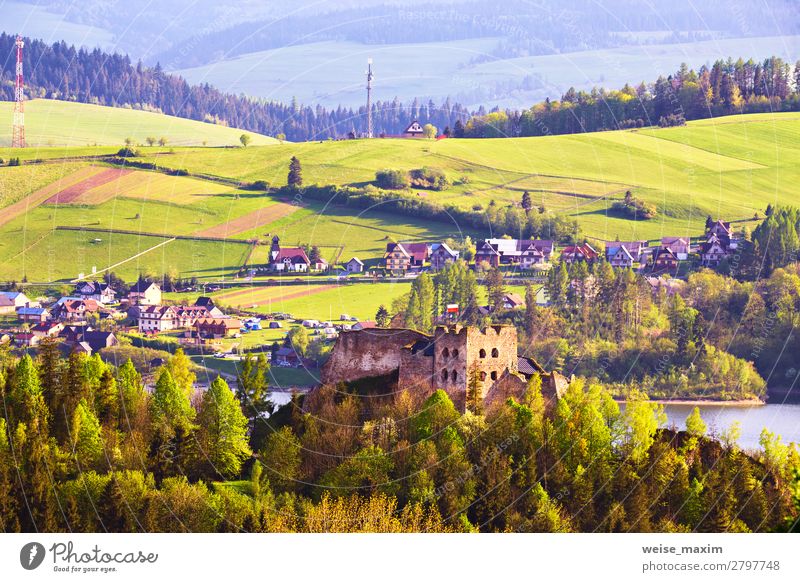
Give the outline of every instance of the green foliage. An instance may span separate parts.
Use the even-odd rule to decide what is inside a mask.
[[[409,172],[410,185],[415,188],[427,189],[437,191],[442,191],[448,189],[451,183],[444,171],[439,168],[428,167],[426,166],[418,169],[414,169]]]
[[[292,328],[287,335],[287,338],[291,346],[300,357],[305,357],[309,346],[310,340],[308,333],[305,327],[301,326],[297,326]]]
[[[291,491],[298,487],[298,479],[300,475],[301,457],[301,443],[290,427],[284,426],[270,434],[266,439],[264,446],[259,455],[261,465],[264,469],[267,478],[277,492]]]
[[[249,447],[247,434],[248,422],[230,388],[222,378],[216,377],[204,393],[197,419],[198,426],[197,439],[200,450],[203,456],[207,474],[230,478],[240,474],[243,461],[252,454]]]
[[[644,201],[633,196],[628,190],[623,201],[616,201],[611,205],[612,210],[624,217],[633,220],[649,220],[656,217],[657,213],[655,205]]]
[[[72,441],[72,452],[80,470],[91,468],[100,458],[103,452],[103,446],[99,421],[86,401],[82,399],[79,403],[73,415],[71,431]]]
[[[162,368],[154,388],[151,403],[151,413],[155,430],[164,436],[171,437],[178,428],[188,433],[193,427],[193,423],[196,413],[185,391],[180,388],[171,374],[168,368]]]
[[[396,169],[383,169],[377,171],[375,175],[375,183],[377,187],[384,189],[395,190],[399,190],[407,188],[409,184],[409,181],[407,173]]]
[[[706,423],[701,418],[699,407],[694,407],[692,411],[686,420],[686,429],[689,434],[695,437],[704,437],[707,429]]]
[[[666,422],[666,416],[663,410],[663,405],[650,402],[646,394],[637,390],[633,390],[626,401],[624,417],[627,428],[627,439],[630,458],[635,463],[641,463],[646,459],[651,446],[653,444],[656,431],[659,427]]]

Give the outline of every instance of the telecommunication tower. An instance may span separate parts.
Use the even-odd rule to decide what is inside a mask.
[[[15,96],[15,101],[13,113],[12,148],[23,148],[26,146],[25,135],[24,112],[24,92],[23,61],[22,63],[24,42],[21,36],[17,36],[16,41],[17,54],[16,67]]]
[[[371,85],[373,78],[372,67],[372,58],[368,58],[368,68],[366,73],[367,77],[367,100],[366,104],[367,114],[367,138],[373,138],[373,130],[371,106]]]

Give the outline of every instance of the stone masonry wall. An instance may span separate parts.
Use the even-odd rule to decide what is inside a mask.
[[[340,334],[329,358],[322,368],[322,383],[348,382],[366,378],[390,374],[400,369],[402,346],[421,340],[427,340],[428,336],[412,330],[402,329],[370,329],[359,331],[345,331]]]

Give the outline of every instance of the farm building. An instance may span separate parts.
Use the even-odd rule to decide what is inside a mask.
[[[364,263],[356,257],[352,257],[345,265],[345,268],[348,273],[364,273]]]
[[[16,312],[17,316],[21,321],[31,323],[42,323],[48,321],[52,315],[48,309],[39,307],[19,307]]]
[[[15,312],[17,308],[24,307],[37,307],[33,303],[24,293],[20,292],[2,291],[4,292],[0,292],[0,314],[10,314]]]
[[[669,249],[675,256],[677,260],[686,260],[690,252],[690,243],[689,238],[679,237],[665,237],[661,239],[661,247]]]
[[[419,121],[415,120],[404,130],[401,137],[408,138],[419,138],[424,137],[424,130],[422,126]]]

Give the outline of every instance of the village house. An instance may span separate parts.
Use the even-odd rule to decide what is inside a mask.
[[[277,235],[272,238],[272,243],[269,254],[267,268],[273,271],[284,272],[308,272],[310,269],[310,261],[304,250],[299,247],[281,247],[279,238]]]
[[[700,245],[699,252],[701,260],[701,265],[707,267],[715,267],[730,254],[729,247],[729,238],[724,242],[718,238],[716,234],[711,233],[706,241]]]
[[[41,342],[41,337],[34,334],[30,332],[23,332],[17,333],[14,337],[14,344],[19,347],[32,347],[37,345]]]
[[[678,269],[679,259],[676,253],[669,247],[662,247],[653,252],[652,271],[655,272],[676,272]]]
[[[85,321],[88,314],[99,312],[100,306],[98,302],[93,299],[83,299],[72,297],[61,297],[53,309],[53,317],[63,322],[80,322]]]
[[[386,249],[384,256],[386,269],[393,272],[403,272],[415,269],[421,268],[429,256],[430,249],[427,243],[388,243]]]
[[[611,256],[618,248],[622,247],[626,249],[633,259],[633,262],[643,262],[643,256],[648,246],[647,241],[605,241],[606,254],[606,258],[610,263]]]
[[[311,263],[311,270],[319,272],[327,272],[329,269],[329,264],[326,259],[320,257]]]
[[[476,248],[475,261],[476,265],[486,263],[492,267],[499,267],[500,263],[501,255],[496,246],[492,244],[488,239],[477,243]]]
[[[686,260],[691,250],[690,242],[689,238],[679,237],[665,237],[661,239],[661,248],[667,248],[674,254],[677,260]]]
[[[415,120],[404,130],[401,136],[405,138],[420,138],[424,137],[424,130],[422,126],[419,121]]]
[[[136,284],[131,287],[128,294],[128,300],[131,305],[139,305],[143,306],[154,305],[160,305],[162,300],[162,293],[160,288],[156,283],[140,280]]]
[[[115,346],[120,343],[113,332],[94,330],[88,329],[84,329],[81,335],[79,343],[86,343],[90,348],[92,353],[97,352],[103,349]]]
[[[459,257],[459,251],[454,251],[445,243],[437,243],[432,246],[430,257],[431,268],[437,271],[445,268],[448,264],[456,261]]]
[[[179,328],[179,318],[177,310],[172,306],[149,305],[140,307],[138,314],[138,328],[141,333],[156,333]]]
[[[202,307],[208,311],[208,316],[214,318],[221,318],[228,317],[225,313],[220,310],[214,303],[213,298],[205,296],[199,296],[195,301],[194,306],[198,307]]]
[[[635,261],[634,258],[627,248],[623,246],[619,246],[607,251],[607,259],[611,266],[617,268],[632,268]]]
[[[22,321],[28,323],[42,323],[48,321],[51,317],[51,313],[47,308],[37,307],[19,307],[16,312],[18,318]]]
[[[64,328],[63,324],[59,322],[41,322],[31,327],[30,332],[42,338],[47,337],[57,337]]]
[[[498,238],[486,239],[477,245],[476,252],[476,263],[487,262],[491,266],[499,266],[499,264],[519,264],[528,268],[535,265],[539,265],[549,262],[553,253],[554,245],[553,240],[512,239]]]
[[[2,291],[0,294],[0,314],[10,314],[15,312],[19,307],[38,307],[40,304],[32,302],[23,292]]]
[[[345,268],[348,273],[364,273],[364,264],[361,260],[356,257],[352,257],[346,264],[345,262]]]
[[[525,269],[530,269],[543,266],[548,263],[548,259],[541,247],[531,244],[521,253],[519,262],[521,267]]]
[[[97,281],[84,281],[75,285],[75,296],[84,299],[91,299],[101,304],[113,303],[116,299],[116,292],[108,283]]]
[[[194,324],[194,337],[199,340],[206,339],[216,339],[232,337],[238,334],[242,327],[242,323],[239,319],[225,317],[227,318],[205,318],[197,319]]]
[[[571,245],[564,248],[561,253],[561,261],[570,264],[581,262],[591,263],[596,261],[599,257],[598,253],[587,243],[576,245]]]
[[[716,220],[707,230],[706,233],[708,237],[715,236],[726,245],[731,244],[733,237],[731,227],[731,223],[720,220]]]
[[[300,365],[301,359],[296,352],[294,348],[285,346],[278,349],[275,353],[275,362],[278,366],[285,367],[296,367]]]

